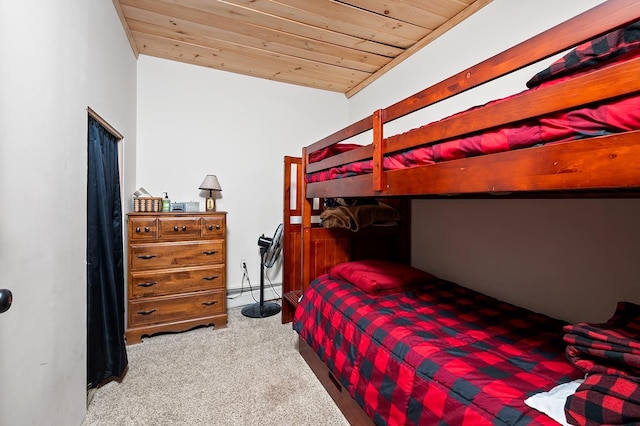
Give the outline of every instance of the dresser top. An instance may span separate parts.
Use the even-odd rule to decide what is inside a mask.
[[[218,211],[214,212],[131,212],[126,215],[131,216],[164,216],[168,217],[191,216],[206,216],[221,215],[225,215],[228,213],[224,211]]]

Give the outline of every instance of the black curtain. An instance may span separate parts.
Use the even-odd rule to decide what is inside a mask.
[[[124,281],[122,219],[119,174],[117,139],[93,118],[89,116],[88,131],[88,175],[87,198],[87,383],[92,387],[96,387],[107,379],[113,377],[121,378],[128,364],[124,338]]]

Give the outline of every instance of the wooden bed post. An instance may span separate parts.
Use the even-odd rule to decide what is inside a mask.
[[[384,182],[383,155],[384,157],[383,146],[384,141],[383,134],[383,128],[385,116],[385,112],[382,108],[374,112],[372,117],[374,122],[372,123],[373,129],[373,180],[374,178],[373,187],[374,191],[382,191],[384,188]]]
[[[313,207],[313,199],[308,199],[306,195],[306,186],[304,183],[308,161],[307,148],[303,146],[302,159],[302,177],[303,181],[299,182],[302,201],[302,213],[301,224],[302,228],[301,237],[301,251],[300,255],[302,260],[301,264],[302,272],[301,270],[302,289],[311,279],[311,239],[310,235],[311,229],[311,219]]]
[[[283,226],[283,236],[284,240],[282,250],[283,263],[282,280],[283,297],[282,306],[282,323],[287,323],[292,321],[295,309],[302,290],[302,285],[300,277],[301,270],[300,261],[300,238],[301,226],[299,220],[301,216],[301,206],[302,202],[298,186],[302,184],[302,170],[300,157],[284,156]],[[295,165],[295,176],[292,170]],[[295,205],[291,206],[293,201]],[[295,198],[291,197],[295,194]]]

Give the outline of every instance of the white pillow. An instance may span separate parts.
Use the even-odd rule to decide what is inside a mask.
[[[577,379],[577,380],[559,385],[547,392],[543,392],[533,395],[525,400],[525,404],[547,415],[559,423],[564,426],[569,426],[566,420],[564,409],[565,404],[567,399],[570,395],[574,394],[579,385],[583,383],[585,379]]]

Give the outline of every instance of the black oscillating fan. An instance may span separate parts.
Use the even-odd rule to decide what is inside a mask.
[[[260,302],[248,305],[241,309],[241,313],[245,316],[255,318],[262,318],[272,316],[280,312],[281,308],[277,303],[269,302],[264,302],[264,282],[265,268],[271,268],[277,260],[281,252],[282,247],[283,225],[281,222],[278,226],[274,234],[273,238],[268,238],[263,235],[258,238],[258,246],[260,247],[261,263],[260,290]]]

